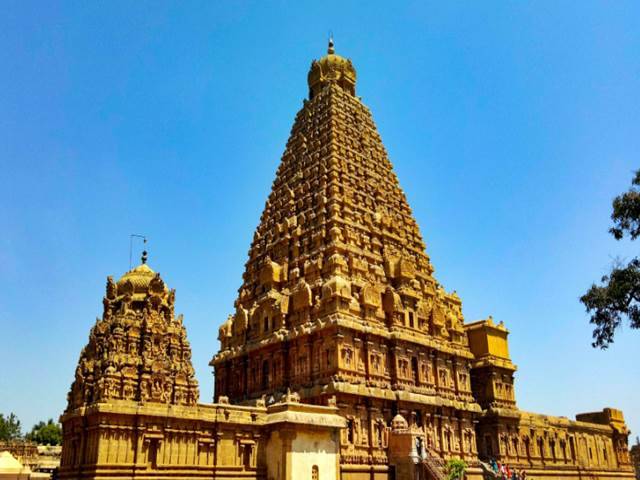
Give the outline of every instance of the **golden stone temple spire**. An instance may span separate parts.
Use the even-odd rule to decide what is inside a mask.
[[[380,389],[381,399],[399,389],[418,395],[445,394],[475,410],[480,409],[472,398],[469,375],[471,355],[464,332],[460,298],[444,291],[436,281],[420,232],[368,108],[355,95],[356,70],[350,60],[336,54],[331,37],[327,55],[312,63],[308,77],[309,99],[298,113],[252,243],[234,314],[220,329],[221,351],[212,361],[216,371],[216,394],[240,401],[290,387],[307,396],[351,391],[359,382]],[[372,366],[364,367],[364,359],[376,358]]]

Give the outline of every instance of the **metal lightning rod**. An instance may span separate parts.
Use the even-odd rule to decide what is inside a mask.
[[[130,241],[129,262],[129,268],[131,271],[132,265],[132,246],[134,237],[137,238],[142,238],[143,240],[143,244],[147,244],[147,238],[145,235],[135,234],[131,234],[130,237]]]

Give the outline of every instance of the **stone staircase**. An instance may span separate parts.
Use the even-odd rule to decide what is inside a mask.
[[[428,451],[422,460],[422,467],[424,478],[424,480],[446,480],[447,477],[445,472],[446,468],[444,460]]]

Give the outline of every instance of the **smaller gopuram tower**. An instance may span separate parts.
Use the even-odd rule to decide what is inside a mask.
[[[88,343],[82,350],[68,398],[67,409],[62,417],[63,433],[63,449],[60,472],[60,478],[92,478],[105,475],[118,464],[127,464],[128,468],[146,470],[156,467],[163,438],[157,416],[167,416],[167,408],[176,413],[181,406],[188,413],[197,405],[199,395],[198,384],[191,361],[191,351],[181,315],[176,317],[174,311],[175,291],[168,288],[160,276],[146,264],[146,251],[141,264],[123,275],[117,282],[108,276],[103,306],[103,314],[91,329]],[[154,411],[153,415],[141,416],[144,409]],[[174,421],[174,429],[178,430],[180,422]],[[185,420],[194,415],[184,414]]]
[[[199,395],[198,386],[191,360],[191,351],[181,316],[176,317],[174,313],[175,291],[168,288],[159,275],[146,265],[146,251],[141,264],[128,272],[115,283],[112,277],[107,278],[106,294],[103,300],[104,310],[102,319],[98,319],[90,334],[88,343],[82,352],[68,399],[68,411],[100,401],[118,399],[181,405],[196,405]]]
[[[160,276],[149,267],[144,253],[142,263],[116,281],[108,277],[102,318],[92,327],[88,343],[82,351],[68,398],[68,406],[62,417],[63,445],[59,478],[63,480],[95,480],[143,478],[148,480],[185,479],[298,480],[300,471],[327,480],[338,480],[338,436],[345,423],[336,406],[302,405],[295,394],[286,395],[280,403],[250,407],[232,405],[224,398],[217,404],[198,404],[198,387],[191,361],[191,351],[182,317],[174,314],[175,291],[168,288]]]

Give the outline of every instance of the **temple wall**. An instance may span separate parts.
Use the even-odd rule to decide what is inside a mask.
[[[625,476],[624,472],[631,471],[625,448],[620,449],[618,443],[619,434],[607,423],[591,423],[512,410],[512,417],[506,416],[509,411],[502,411],[503,417],[487,417],[480,422],[478,429],[478,442],[480,457],[487,459],[494,458],[503,463],[530,471],[536,470],[540,476],[571,475],[579,471],[592,472],[595,477],[607,477],[606,471],[613,472],[617,471]]]
[[[279,479],[281,478],[287,462],[285,444],[284,445],[285,440],[278,431],[272,431],[266,449],[266,457],[269,459],[267,463],[268,478]]]
[[[243,407],[226,409],[222,416],[229,415],[230,423],[221,423],[218,417],[221,413],[217,408],[207,405],[178,408],[164,408],[156,405],[141,407],[124,403],[95,405],[63,416],[63,447],[60,471],[60,478],[157,478],[174,477],[211,478],[215,471],[219,478],[263,478],[262,467],[256,459],[257,441],[260,437],[260,428],[251,418],[251,414],[258,415],[265,412],[253,412]]]
[[[274,394],[276,398],[289,388],[300,391],[312,385],[325,385],[333,381],[345,382],[354,385],[366,384],[375,387],[391,390],[395,389],[452,400],[474,402],[472,391],[470,358],[457,350],[441,351],[437,346],[412,335],[410,330],[398,332],[399,339],[392,339],[387,335],[374,335],[347,328],[332,327],[312,334],[299,336],[287,342],[287,346],[267,344],[263,347],[254,349],[245,356],[232,357],[215,364],[215,397],[228,396],[232,402],[237,403]]]
[[[314,431],[307,432],[298,432],[292,442],[292,457],[291,461],[292,471],[296,474],[294,478],[313,478],[314,468],[315,466],[319,478],[323,480],[337,480],[339,477],[337,439],[321,437]]]
[[[246,407],[227,404],[199,405],[179,407],[153,404],[138,405],[123,401],[107,404],[99,404],[69,412],[62,417],[63,431],[63,446],[59,479],[168,478],[185,478],[279,480],[293,480],[298,478],[291,472],[308,471],[310,479],[314,464],[323,473],[321,479],[337,479],[338,463],[338,429],[342,428],[344,420],[336,414],[337,408],[315,406],[296,403],[282,403],[267,407]]]

